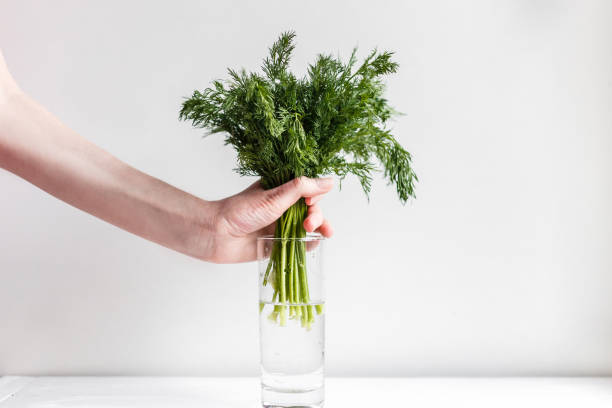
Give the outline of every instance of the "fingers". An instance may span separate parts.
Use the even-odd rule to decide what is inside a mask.
[[[304,227],[307,232],[313,232],[320,227],[324,220],[321,208],[315,205],[308,208],[308,214],[304,222]]]
[[[252,228],[260,228],[265,225],[269,225],[279,218],[285,211],[303,197],[309,207],[308,214],[303,225],[307,232],[319,232],[326,237],[330,237],[333,232],[331,228],[324,218],[321,209],[316,203],[321,200],[324,194],[330,191],[333,187],[333,178],[325,178],[313,179],[305,177],[300,177],[275,188],[264,191],[259,183],[255,183],[247,189],[256,197],[253,202],[255,203],[248,212],[251,220]]]
[[[334,232],[333,229],[327,220],[324,220],[320,227],[315,231],[321,233],[324,237],[328,238],[332,237]]]
[[[302,197],[312,197],[319,196],[328,192],[333,188],[333,178],[323,178],[313,179],[306,177],[300,177],[273,189],[267,190],[267,199],[271,201],[279,210],[284,212],[287,209]]]
[[[308,215],[304,221],[304,227],[307,232],[317,232],[321,233],[324,237],[330,238],[333,234],[333,230],[331,226],[328,221],[324,219],[322,212],[319,206],[315,205],[311,205],[308,210]]]
[[[319,195],[311,197],[306,197],[305,199],[305,203],[309,206],[313,205],[319,202],[324,196],[325,195]]]

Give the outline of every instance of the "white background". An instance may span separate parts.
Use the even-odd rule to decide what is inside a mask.
[[[182,97],[224,75],[226,66],[258,69],[267,47],[283,29],[295,29],[299,35],[293,68],[300,74],[319,51],[347,55],[355,44],[364,52],[375,46],[396,51],[401,70],[389,80],[388,98],[398,110],[407,113],[394,123],[395,134],[413,154],[420,180],[417,200],[403,207],[382,180],[375,183],[370,204],[360,192],[358,184],[351,179],[324,201],[324,209],[338,232],[327,245],[328,299],[327,372],[332,375],[437,375],[612,374],[612,135],[612,3],[607,1],[531,0],[499,1],[338,1],[286,2],[15,1],[0,0],[0,46],[19,84],[67,124],[133,166],[202,197],[214,199],[233,194],[254,181],[234,175],[235,156],[219,135],[202,140],[200,132],[176,120]],[[256,265],[218,266],[191,259],[131,235],[64,204],[9,173],[0,170],[0,374],[80,374],[255,375],[258,371]]]

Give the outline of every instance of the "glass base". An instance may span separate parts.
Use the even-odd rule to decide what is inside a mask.
[[[324,388],[322,387],[311,390],[295,392],[283,391],[263,385],[262,388],[262,406],[265,408],[322,408],[324,399]]]

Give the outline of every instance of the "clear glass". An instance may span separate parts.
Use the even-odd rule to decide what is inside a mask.
[[[257,247],[259,274],[259,299],[262,405],[267,408],[308,407],[322,407],[324,399],[324,349],[325,309],[324,282],[322,253],[325,240],[320,234],[309,234],[303,238],[275,238],[271,236],[258,238]],[[293,297],[303,299],[298,302],[290,300],[292,296],[288,294],[284,302],[279,301],[278,288],[280,281],[276,265],[271,265],[271,261],[282,249],[287,255],[282,260],[295,258],[295,268],[285,268],[295,271],[295,278],[289,276],[283,281],[288,287],[294,283],[296,290],[301,291],[302,295]],[[278,278],[276,285],[270,282]],[[285,260],[283,265],[290,265]],[[290,252],[296,256],[289,257]],[[304,298],[304,290],[308,294]]]

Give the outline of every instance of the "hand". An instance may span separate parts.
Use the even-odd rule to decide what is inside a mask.
[[[307,232],[318,232],[327,237],[331,237],[333,233],[331,226],[324,218],[318,203],[324,194],[330,191],[333,186],[333,180],[329,178],[312,179],[305,177],[300,177],[278,187],[268,190],[264,190],[258,181],[238,194],[217,202],[218,206],[211,243],[207,247],[211,249],[212,253],[205,256],[206,260],[218,263],[226,263],[251,261],[256,259],[256,252],[255,241],[256,237],[274,233],[274,223],[287,209],[303,196],[308,206],[308,214],[304,222],[304,227]]]

